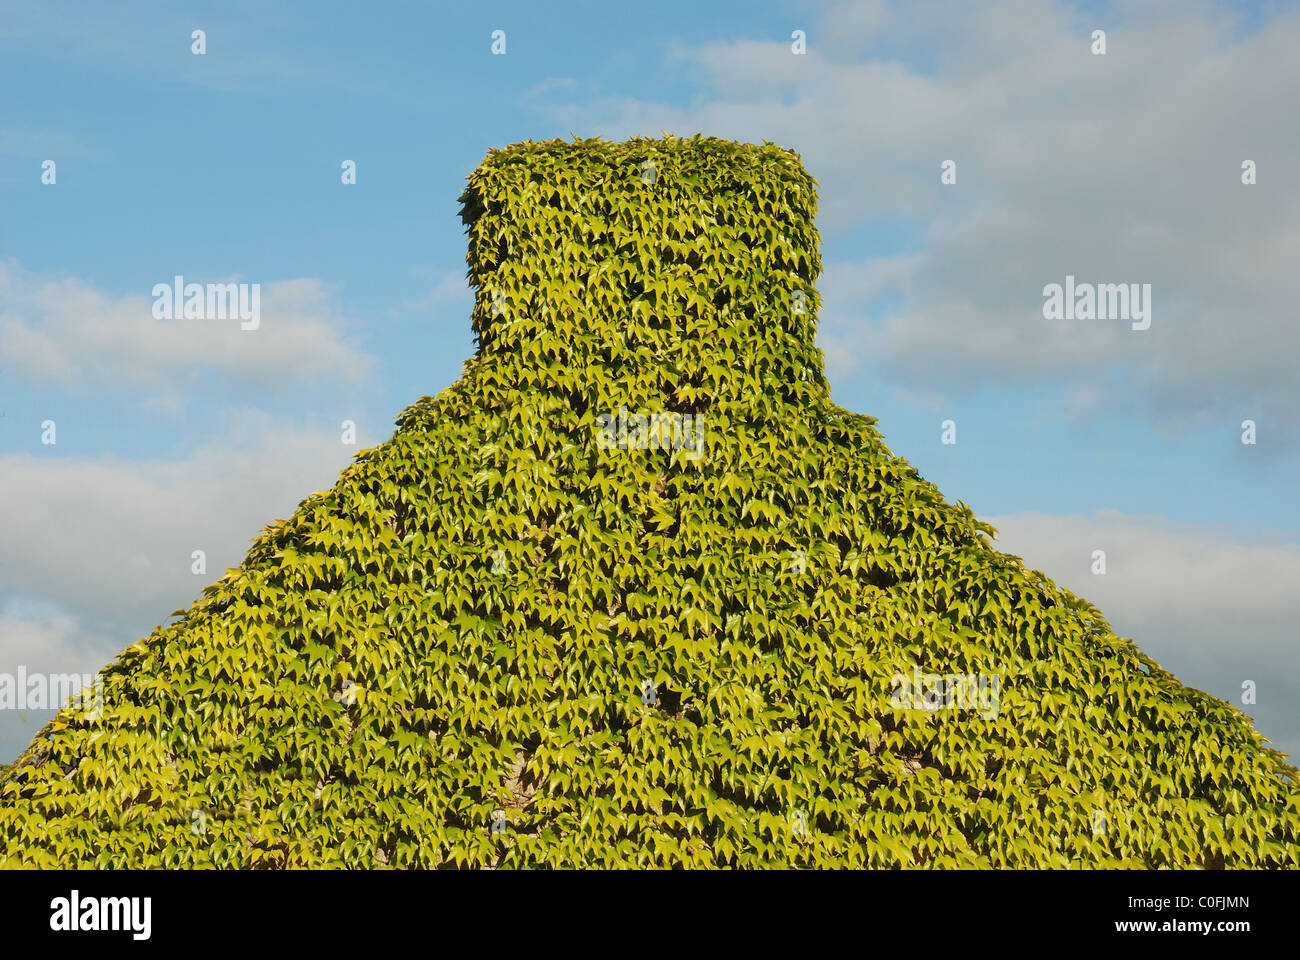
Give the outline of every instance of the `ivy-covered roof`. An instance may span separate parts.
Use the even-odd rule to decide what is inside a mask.
[[[871,419],[833,405],[814,336],[820,300],[816,184],[794,153],[776,146],[672,138],[528,142],[490,153],[462,194],[479,349],[455,385],[404,410],[393,435],[257,538],[243,563],[209,587],[179,620],[132,645],[104,672],[102,704],[63,709],[0,780],[0,866],[298,867],[577,866],[1300,866],[1297,774],[1234,706],[1185,686],[1112,630],[1095,608],[991,545],[992,530],[888,450]]]

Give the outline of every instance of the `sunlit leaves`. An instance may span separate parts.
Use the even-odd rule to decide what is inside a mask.
[[[104,715],[94,721],[66,710],[0,778],[0,865],[218,867],[849,866],[853,867],[1300,866],[1300,796],[1295,773],[1232,706],[1184,687],[1107,627],[1099,611],[989,546],[993,531],[965,503],[952,504],[884,445],[873,420],[833,405],[815,341],[820,265],[815,183],[789,151],[710,140],[527,142],[489,155],[462,195],[480,349],[457,384],[402,411],[390,441],[360,453],[338,482],[259,534],[241,567],[226,573],[175,623],[132,645],[106,673]],[[999,676],[996,712],[903,710],[890,703],[893,676],[913,670]],[[620,409],[701,415],[705,452],[598,446],[596,416]],[[657,172],[651,186],[639,174],[651,155]]]

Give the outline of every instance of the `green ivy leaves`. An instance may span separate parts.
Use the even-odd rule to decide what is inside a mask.
[[[170,868],[699,867],[1300,866],[1300,799],[1295,772],[1234,707],[1183,686],[1109,629],[1099,611],[989,546],[995,532],[963,503],[952,504],[884,445],[873,420],[833,405],[815,341],[820,263],[815,184],[794,154],[775,146],[675,139],[526,143],[490,153],[462,194],[479,349],[457,384],[402,411],[395,434],[256,538],[244,563],[207,588],[181,620],[132,645],[106,672],[102,717],[65,711],[0,778],[0,867],[161,866]],[[997,714],[903,709],[891,703],[892,678],[913,670],[1001,677]],[[620,409],[702,417],[705,451],[601,447],[596,417]]]

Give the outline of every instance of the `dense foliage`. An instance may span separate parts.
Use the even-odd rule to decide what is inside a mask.
[[[130,646],[106,672],[102,711],[63,710],[0,783],[0,862],[8,866],[434,867],[439,866],[1296,866],[1300,861],[1296,773],[1233,706],[1183,685],[1109,628],[1097,610],[990,545],[990,529],[887,450],[871,419],[833,406],[814,339],[819,268],[815,182],[789,150],[696,139],[524,143],[489,155],[463,193],[479,350],[456,385],[405,410],[388,442],[359,454],[331,491],[310,495],[173,624]],[[920,709],[894,702],[895,676],[917,671],[1000,677],[998,710]],[[632,419],[627,442],[601,443],[601,416],[620,412],[688,416],[702,444],[658,442]]]

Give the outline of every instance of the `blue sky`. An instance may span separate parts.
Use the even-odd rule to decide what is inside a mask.
[[[387,438],[402,407],[453,382],[473,350],[458,194],[489,148],[545,137],[706,134],[794,148],[821,185],[821,344],[837,403],[878,417],[889,446],[1003,532],[1003,547],[1097,603],[1113,624],[1186,681],[1238,703],[1243,680],[1258,684],[1258,704],[1242,707],[1278,745],[1299,753],[1300,412],[1295,314],[1300,135],[1289,118],[1300,99],[1300,19],[1293,4],[991,2],[987,4],[666,3],[613,9],[606,4],[5,3],[0,20],[0,484],[0,669],[95,669],[240,560],[250,538],[312,490],[326,488],[356,450]],[[148,320],[151,287],[178,274],[201,283],[233,278],[263,284],[266,328],[256,333],[161,331]],[[1152,329],[1139,333],[1116,321],[1044,322],[1042,287],[1069,274],[1081,280],[1153,284]],[[0,716],[0,760],[14,756],[40,720]],[[191,575],[190,550],[207,550],[210,576]],[[341,420],[358,423],[358,447],[339,444]],[[1109,553],[1106,577],[1089,572],[1096,548]],[[941,420],[956,421],[958,443],[940,444]],[[1258,443],[1240,444],[1244,418],[1258,422]],[[1241,160],[1258,163],[1258,183],[1241,184]],[[40,444],[43,420],[57,421],[57,445]],[[793,29],[807,31],[808,54],[791,54]],[[1092,30],[1107,30],[1107,54],[1090,52]],[[957,184],[939,183],[944,159],[957,161]],[[506,30],[507,54],[491,55],[492,30]],[[191,53],[191,30],[206,30],[206,55]],[[340,183],[342,161],[357,162],[357,184]],[[57,184],[41,184],[41,162],[56,161]]]

